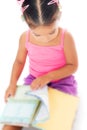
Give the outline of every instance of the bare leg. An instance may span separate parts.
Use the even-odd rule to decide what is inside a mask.
[[[13,126],[7,125],[5,125],[2,130],[22,130],[22,127]]]

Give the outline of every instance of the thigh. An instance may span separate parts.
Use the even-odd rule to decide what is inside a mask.
[[[75,79],[74,80],[74,76],[70,75],[72,76],[69,76],[58,81],[54,82],[52,82],[49,84],[47,85],[49,86],[56,89],[69,94],[76,96],[77,94],[77,83]]]
[[[35,78],[33,75],[29,74],[25,79],[24,77],[24,85],[30,85]]]
[[[9,125],[4,125],[2,130],[22,130],[22,127],[13,126]]]

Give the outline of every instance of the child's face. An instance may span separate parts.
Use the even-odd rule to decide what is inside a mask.
[[[56,38],[56,37],[58,33],[58,29],[56,23],[57,22],[54,23],[49,26],[40,26],[34,29],[31,29],[32,34],[36,40],[40,42],[47,43],[55,38]]]

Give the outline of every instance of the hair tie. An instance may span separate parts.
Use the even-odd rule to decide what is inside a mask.
[[[18,3],[21,7],[22,14],[29,6],[29,4],[23,7],[22,6],[22,5],[25,0],[17,0]]]
[[[50,3],[49,1],[47,5],[51,5],[55,3],[58,5],[58,2],[60,1],[56,0],[51,0]]]
[[[17,0],[18,4],[21,5],[22,5],[25,0]]]

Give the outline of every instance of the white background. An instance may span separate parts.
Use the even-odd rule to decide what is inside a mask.
[[[87,10],[87,1],[85,0],[61,0],[61,2],[63,10],[62,19],[61,17],[60,25],[66,28],[71,32],[74,37],[76,44],[78,54],[79,62],[79,66],[78,70],[75,74],[78,82],[78,89],[80,100],[79,106],[73,129],[74,130],[82,130],[87,129],[87,100],[87,78],[87,67],[86,69],[87,63],[87,57],[86,59],[87,51],[87,18],[86,14]],[[21,33],[27,29],[28,29],[27,25],[22,21],[20,17],[21,13],[19,6],[17,4],[16,0],[9,0],[9,2],[6,0],[7,1],[2,0],[4,1],[0,1],[0,113],[1,113],[4,106],[4,94],[7,87],[9,83],[11,70],[16,54],[18,46],[18,41],[21,34]],[[23,79],[28,73],[28,66],[26,65],[22,74],[18,82],[22,84],[23,80]]]

